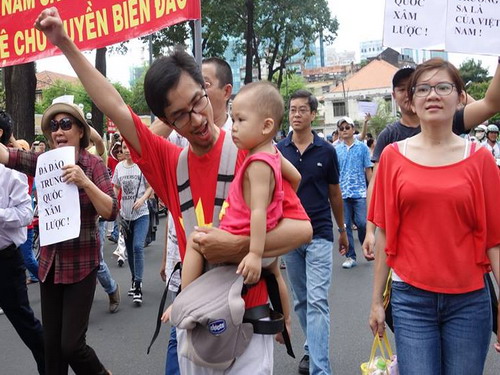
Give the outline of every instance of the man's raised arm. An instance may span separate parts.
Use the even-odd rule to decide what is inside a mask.
[[[85,57],[70,38],[65,30],[57,9],[53,7],[44,10],[38,17],[35,23],[35,27],[46,35],[49,41],[60,49],[67,58],[83,85],[90,97],[102,112],[115,123],[120,132],[126,139],[131,147],[141,154],[141,149],[132,117],[126,104],[113,86]]]

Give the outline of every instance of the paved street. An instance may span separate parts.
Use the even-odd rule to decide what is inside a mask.
[[[108,299],[100,285],[97,286],[95,299],[91,315],[87,342],[95,349],[101,360],[115,375],[163,374],[168,327],[164,326],[149,356],[145,354],[154,329],[159,302],[164,286],[159,276],[164,233],[160,228],[158,239],[145,250],[144,304],[141,308],[134,307],[126,293],[130,284],[130,273],[127,267],[118,268],[112,255],[115,245],[106,240],[105,256],[114,278],[120,283],[122,295],[122,303],[118,312],[112,315],[107,312]],[[359,374],[359,364],[367,359],[371,345],[372,337],[367,323],[370,301],[373,265],[363,260],[357,243],[359,266],[351,270],[343,270],[341,266],[342,258],[335,252],[333,278],[333,282],[330,295],[332,324],[331,347],[334,374],[349,375]],[[29,375],[36,374],[35,363],[29,351],[20,340],[5,316],[0,316],[0,375]],[[303,335],[293,313],[293,325],[292,340],[297,359],[288,358],[283,347],[275,347],[275,375],[296,374],[298,362],[302,356]],[[485,375],[497,374],[500,367],[500,356],[490,349],[487,361]],[[40,317],[40,305],[39,288],[37,284],[29,286],[30,300],[37,316]],[[164,228],[166,218],[162,218],[159,227]]]

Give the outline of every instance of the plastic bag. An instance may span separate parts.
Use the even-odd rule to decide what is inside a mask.
[[[399,375],[397,363],[397,357],[393,354],[392,350],[385,331],[382,340],[376,334],[373,341],[370,357],[368,361],[361,364],[361,375]],[[377,349],[381,353],[377,357]]]

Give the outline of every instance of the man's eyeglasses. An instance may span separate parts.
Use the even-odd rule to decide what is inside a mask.
[[[342,126],[338,127],[338,130],[341,131],[347,130],[346,131],[351,129],[351,126],[347,126],[343,127]]]
[[[294,115],[298,113],[301,115],[304,115],[310,112],[310,109],[308,108],[302,107],[297,109],[297,108],[292,107],[291,109],[290,107],[289,113],[292,115]]]
[[[56,120],[51,120],[50,123],[50,128],[51,132],[56,132],[60,127],[63,131],[67,131],[71,129],[74,122],[72,119],[66,117],[58,121]]]
[[[187,125],[191,122],[191,114],[194,113],[198,114],[204,110],[207,106],[209,102],[208,96],[205,91],[204,95],[199,98],[193,105],[191,110],[187,112],[180,113],[173,121],[166,120],[170,125],[178,129],[181,129]]]
[[[435,85],[423,84],[419,84],[413,87],[413,92],[416,97],[427,97],[431,92],[433,88],[437,95],[442,96],[446,96],[450,95],[455,87],[455,84],[447,82],[442,82]]]

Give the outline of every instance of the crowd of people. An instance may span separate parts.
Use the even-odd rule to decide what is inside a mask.
[[[374,262],[373,293],[369,323],[374,335],[384,336],[387,315],[382,296],[389,279],[391,287],[391,312],[400,374],[482,374],[494,321],[500,322],[500,315],[493,316],[488,274],[500,284],[500,224],[497,219],[500,205],[494,196],[500,183],[498,125],[484,123],[500,110],[500,63],[483,100],[468,98],[457,68],[442,59],[431,59],[413,68],[402,68],[392,77],[393,97],[402,116],[374,138],[368,131],[371,117],[367,115],[359,132],[356,124],[349,116],[340,119],[332,136],[319,134],[312,127],[318,112],[318,99],[307,90],[297,90],[285,104],[278,90],[268,82],[255,82],[242,88],[228,108],[232,93],[232,68],[221,58],[204,59],[201,68],[180,48],[154,62],[145,76],[144,91],[148,106],[157,118],[150,128],[134,113],[111,84],[87,60],[68,36],[55,7],[42,11],[35,25],[66,56],[94,103],[120,130],[107,145],[85,118],[81,109],[72,103],[55,101],[43,114],[42,130],[47,142],[35,141],[31,147],[12,136],[13,118],[0,111],[0,178],[4,187],[0,193],[0,307],[33,354],[40,374],[67,374],[69,366],[77,374],[112,374],[85,340],[97,279],[109,296],[109,313],[116,313],[121,301],[119,288],[102,256],[105,237],[118,244],[114,253],[121,268],[127,261],[131,272],[131,287],[127,293],[138,307],[143,302],[144,251],[153,224],[148,200],[155,195],[169,208],[160,274],[176,298],[163,313],[161,321],[185,321],[181,314],[201,313],[202,306],[183,306],[182,293],[199,289],[197,280],[221,264],[234,264],[240,290],[235,297],[245,309],[236,325],[252,324],[249,334],[242,339],[223,318],[216,321],[216,329],[197,315],[197,323],[236,337],[223,352],[230,360],[207,359],[201,353],[215,350],[204,346],[200,335],[194,349],[190,327],[172,324],[164,374],[270,374],[273,370],[273,339],[288,346],[292,305],[306,339],[298,367],[299,374],[331,374],[329,292],[333,267],[332,251],[335,247],[344,258],[342,268],[349,270],[357,265],[354,231],[358,237],[365,259]],[[46,151],[67,146],[75,148],[75,164],[62,167],[63,182],[78,186],[81,221],[79,237],[40,247],[38,259],[34,257],[33,242],[36,232],[33,217],[34,177],[38,157]],[[42,323],[35,317],[28,300],[27,282],[40,284]],[[277,143],[273,142],[287,108],[291,132]],[[283,256],[287,277],[279,270],[278,256]],[[280,303],[271,301],[275,283]],[[176,271],[178,262],[184,264],[181,278]],[[494,347],[500,354],[500,334]],[[338,232],[338,244],[334,246],[334,232]],[[290,305],[287,282],[293,295]]]

